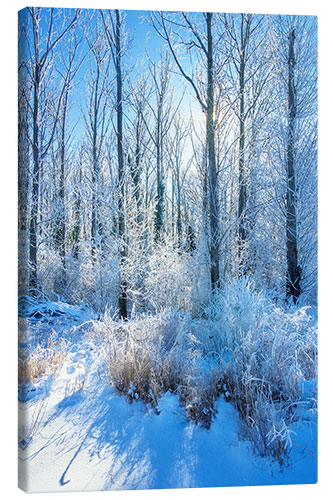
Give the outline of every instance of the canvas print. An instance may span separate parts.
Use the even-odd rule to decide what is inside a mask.
[[[18,67],[18,151],[19,215],[18,434],[19,486],[27,492],[53,492],[239,486],[315,483],[317,479],[317,18],[309,16],[196,12],[138,11],[27,7],[19,12]]]

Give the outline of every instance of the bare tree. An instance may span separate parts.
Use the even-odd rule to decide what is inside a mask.
[[[176,235],[177,245],[180,251],[183,247],[184,236],[189,224],[185,225],[182,219],[182,210],[184,196],[183,190],[187,174],[192,162],[192,157],[185,159],[185,150],[187,143],[188,135],[189,131],[181,117],[179,113],[174,117],[172,131],[168,139],[167,148],[167,155],[171,173],[171,209],[172,235],[174,232],[173,228],[175,225],[176,231]],[[186,219],[185,214],[184,215],[184,219]],[[174,224],[174,218],[176,221]]]
[[[110,78],[111,56],[108,45],[105,41],[104,29],[100,22],[98,12],[92,18],[88,25],[89,29],[86,33],[87,42],[90,49],[90,72],[88,84],[88,105],[86,113],[84,115],[89,146],[89,159],[91,166],[91,180],[90,184],[91,194],[91,256],[95,260],[98,247],[102,238],[102,225],[100,219],[100,206],[102,202],[100,195],[100,174],[106,137],[108,131],[110,126],[110,117],[111,113],[110,98],[112,79]]]
[[[25,294],[29,287],[29,236],[28,232],[29,226],[29,216],[28,212],[29,208],[29,109],[28,104],[30,100],[30,94],[29,77],[26,67],[26,61],[29,55],[26,53],[28,24],[25,15],[25,11],[19,11],[20,21],[18,64],[18,290],[20,295]]]
[[[184,12],[180,14],[181,19],[176,22],[165,13],[161,12],[152,16],[152,21],[156,30],[166,42],[170,50],[179,71],[192,88],[206,118],[206,128],[207,190],[209,217],[209,228],[210,232],[209,245],[211,286],[214,291],[219,285],[220,281],[219,256],[219,216],[217,171],[215,145],[215,129],[214,110],[215,106],[214,89],[214,65],[213,20],[213,13],[203,13],[201,17],[204,25],[204,34],[200,30],[200,24],[191,18],[189,14]],[[178,26],[178,40],[182,39],[181,44],[189,50],[197,49],[202,56],[206,71],[205,87],[203,90],[199,78],[196,82],[196,78],[187,72],[178,54],[173,37],[175,26]],[[186,40],[181,38],[181,29],[186,32]]]
[[[275,21],[275,32],[279,46],[277,51],[279,77],[280,83],[279,88],[285,99],[280,108],[284,112],[286,117],[281,144],[283,151],[285,174],[285,202],[282,207],[285,218],[286,260],[286,296],[296,302],[302,291],[302,278],[303,270],[301,266],[300,244],[304,239],[305,225],[301,224],[302,214],[300,207],[305,205],[300,194],[305,192],[303,188],[305,166],[307,161],[302,150],[306,146],[307,156],[313,158],[311,177],[306,176],[308,184],[311,178],[316,179],[316,121],[317,89],[316,84],[317,54],[316,39],[314,35],[316,28],[316,18],[300,18],[296,16],[278,17]],[[313,205],[314,217],[316,209]],[[312,232],[315,229],[312,223]],[[315,243],[312,249],[314,251]]]
[[[170,55],[162,50],[159,63],[155,63],[149,59],[149,72],[152,79],[152,88],[153,102],[148,102],[154,124],[150,127],[145,117],[144,119],[148,133],[155,150],[156,180],[156,190],[154,214],[154,236],[155,242],[163,241],[165,229],[166,177],[167,177],[166,168],[167,166],[164,160],[166,150],[165,145],[175,112],[179,105],[175,108],[173,105],[173,90],[171,87],[171,66]]]
[[[62,86],[57,99],[56,110],[49,136],[42,147],[40,135],[41,121],[43,111],[40,98],[42,85],[45,84],[45,79],[46,75],[50,70],[50,63],[54,49],[68,32],[74,27],[79,17],[80,10],[76,10],[72,19],[66,24],[60,28],[60,32],[55,35],[55,30],[54,9],[51,9],[47,18],[47,29],[46,44],[42,43],[40,37],[41,8],[27,8],[31,19],[33,44],[31,60],[29,63],[29,71],[32,84],[32,103],[30,107],[32,116],[32,136],[31,140],[33,165],[30,225],[29,233],[30,235],[29,252],[30,268],[30,286],[33,290],[37,288],[37,230],[38,208],[39,190],[41,167],[41,163],[46,156],[54,139],[59,117],[62,100],[65,90],[65,86]]]
[[[295,28],[291,27],[288,36],[289,40],[288,63],[288,128],[287,151],[287,200],[286,204],[287,218],[286,230],[288,275],[286,284],[287,290],[287,296],[291,296],[296,300],[300,293],[300,268],[298,264],[297,231],[296,208],[295,197],[296,193],[295,170],[294,160],[295,150],[295,130],[296,108],[296,97],[295,78],[294,74],[295,70]]]
[[[122,59],[124,48],[124,20],[122,15],[119,10],[115,10],[114,14],[109,10],[106,15],[103,11],[100,11],[104,26],[107,40],[112,54],[116,75],[116,105],[117,125],[116,129],[117,141],[118,175],[118,233],[120,249],[120,257],[121,261],[120,268],[120,282],[119,307],[120,317],[126,319],[127,317],[127,284],[126,279],[122,271],[125,263],[127,254],[126,247],[125,207],[125,173],[124,158],[123,135],[123,88]]]
[[[73,86],[74,80],[81,67],[86,55],[79,53],[79,48],[82,41],[82,37],[78,37],[73,31],[67,42],[65,42],[61,48],[61,60],[60,67],[57,71],[60,77],[60,84],[63,88],[62,101],[59,115],[58,136],[58,146],[59,168],[60,172],[59,181],[59,211],[57,219],[56,236],[56,242],[61,258],[63,270],[63,286],[66,286],[66,165],[68,162],[69,155],[68,151],[69,147],[69,140],[71,135],[68,129],[68,117],[70,109],[70,96]]]
[[[238,240],[239,274],[244,273],[249,265],[248,259],[249,245],[249,232],[254,223],[253,216],[250,212],[250,194],[252,172],[251,168],[254,158],[255,143],[258,135],[258,113],[262,107],[262,113],[270,113],[266,106],[264,110],[261,98],[270,75],[267,65],[267,58],[264,54],[265,48],[265,31],[263,27],[263,16],[248,14],[223,14],[221,18],[226,47],[224,48],[229,54],[229,77],[235,90],[229,89],[228,98],[230,102],[230,108],[234,111],[238,126],[238,205],[237,209],[238,229]]]
[[[150,140],[147,113],[149,113],[149,99],[152,92],[151,83],[144,77],[139,77],[132,85],[130,82],[130,90],[129,101],[134,114],[129,133],[130,138],[133,145],[129,147],[128,158],[129,170],[133,184],[133,195],[135,199],[137,212],[136,219],[137,225],[141,226],[143,222],[143,217],[142,208],[144,197],[142,182],[143,159],[149,152],[149,144]]]

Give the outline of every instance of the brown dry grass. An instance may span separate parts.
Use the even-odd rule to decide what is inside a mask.
[[[21,352],[18,361],[18,381],[21,383],[34,382],[44,376],[50,375],[52,373],[56,373],[60,368],[64,360],[66,353],[65,346],[65,342],[63,341],[59,343],[53,339],[50,339],[46,348],[44,348],[39,345],[32,351]]]

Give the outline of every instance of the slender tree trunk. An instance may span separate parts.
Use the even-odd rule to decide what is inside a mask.
[[[97,63],[96,71],[96,75],[94,93],[93,127],[92,134],[92,204],[91,227],[91,254],[93,259],[96,259],[97,247],[97,229],[98,225],[97,216],[98,206],[97,208],[98,200],[99,167],[97,137],[98,133],[98,121],[99,99],[99,91],[100,69],[99,65]]]
[[[171,237],[174,242],[175,234],[175,188],[174,173],[175,172],[171,171]]]
[[[245,218],[245,210],[247,198],[246,183],[246,178],[244,168],[245,137],[245,97],[244,93],[245,89],[245,52],[246,48],[243,33],[243,18],[242,21],[241,46],[241,55],[239,71],[240,99],[240,107],[239,111],[240,113],[239,124],[240,128],[239,143],[239,187],[238,210],[238,220],[239,227],[238,232],[239,254],[240,261],[239,266],[239,272],[242,273],[244,247],[247,237]]]
[[[30,239],[29,249],[30,277],[29,284],[30,288],[35,289],[37,288],[37,222],[38,212],[39,190],[40,165],[39,148],[39,121],[38,119],[40,83],[40,68],[38,62],[35,62],[33,96],[33,135],[32,142],[33,164],[32,193],[29,233]],[[37,49],[38,39],[35,43],[37,53],[36,56],[36,61],[38,61],[38,47]]]
[[[211,284],[213,291],[219,286],[219,280],[220,276],[219,269],[219,229],[218,206],[217,177],[216,165],[215,144],[214,108],[213,62],[213,51],[212,28],[212,13],[206,13],[207,33],[207,101],[206,124],[206,138],[208,158],[208,171],[209,205],[210,241],[210,264]]]
[[[81,196],[80,192],[82,180],[82,166],[80,161],[79,170],[78,188],[75,192],[75,198],[76,196],[74,207],[74,222],[75,220],[73,231],[73,256],[76,261],[79,257],[79,241],[80,237],[81,209]]]
[[[59,247],[60,255],[62,263],[63,271],[63,283],[65,287],[66,281],[66,251],[65,247],[66,243],[66,226],[65,195],[65,170],[66,142],[66,119],[67,115],[68,95],[68,89],[66,89],[64,93],[63,110],[61,124],[61,136],[60,159],[60,188],[59,190],[60,206],[59,237]]]
[[[295,137],[296,102],[295,79],[294,73],[295,67],[295,50],[294,46],[295,38],[295,30],[291,29],[289,36],[288,78],[288,127],[287,160],[287,204],[286,208],[287,212],[286,230],[287,250],[287,269],[286,292],[287,298],[292,297],[295,303],[300,294],[300,281],[301,275],[298,263],[297,232],[296,205],[296,200],[295,163],[294,159],[295,153]]]
[[[177,199],[177,217],[176,221],[177,233],[177,244],[179,249],[181,249],[182,245],[182,232],[181,211],[181,193],[180,172],[180,167],[181,166],[177,165],[176,176]]]
[[[209,219],[208,198],[209,198],[208,185],[208,174],[207,155],[204,156],[202,187],[202,205],[203,221],[203,225],[204,233],[207,239],[208,242],[209,239],[209,228],[208,223]]]
[[[136,222],[139,227],[143,223],[142,205],[142,197],[143,199],[142,191],[140,185],[141,170],[140,165],[141,158],[140,143],[139,129],[137,127],[136,134],[135,159],[134,164],[130,155],[128,155],[128,163],[130,172],[134,186],[134,194],[136,205]]]
[[[118,226],[120,245],[120,257],[121,261],[120,268],[120,287],[119,304],[120,318],[127,319],[127,285],[126,280],[123,275],[123,269],[127,254],[125,236],[126,238],[125,227],[125,196],[124,173],[123,140],[123,114],[122,91],[122,79],[121,56],[121,22],[119,10],[116,10],[116,35],[115,39],[116,51],[116,74],[117,96],[117,144],[118,166]]]
[[[245,121],[246,117],[245,108],[245,82],[246,70],[247,52],[250,35],[251,16],[241,14],[241,21],[240,48],[239,79],[240,102],[239,107],[239,160],[238,164],[239,168],[239,187],[238,210],[238,242],[239,264],[239,275],[243,274],[247,259],[246,250],[245,246],[248,239],[248,216],[246,212],[247,208],[248,196],[247,189],[248,177],[247,170],[245,166]]]
[[[163,96],[162,93],[159,97],[157,116],[156,143],[156,160],[157,182],[156,204],[155,213],[155,242],[159,241],[162,237],[164,222],[164,186],[162,168],[162,142],[161,138],[162,132],[161,133],[162,123],[162,114]]]
[[[28,200],[29,180],[28,176],[29,154],[28,134],[27,109],[24,93],[25,82],[19,82],[19,94],[21,98],[18,103],[18,109],[19,113],[18,122],[18,294],[22,295],[27,293],[29,285],[29,258],[28,254],[29,246],[28,217]]]

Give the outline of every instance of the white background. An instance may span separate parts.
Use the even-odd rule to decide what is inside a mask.
[[[208,496],[212,499],[256,499],[301,498],[305,500],[315,497],[320,500],[328,498],[333,493],[332,388],[331,372],[332,356],[332,319],[333,315],[331,255],[333,251],[332,234],[332,176],[333,164],[331,152],[333,144],[332,109],[333,26],[332,19],[332,3],[328,0],[279,0],[273,1],[253,0],[207,0],[203,1],[195,0],[108,0],[77,0],[49,1],[38,0],[38,7],[62,7],[181,10],[207,10],[227,12],[239,12],[317,15],[319,19],[319,204],[320,211],[319,226],[320,233],[319,254],[320,271],[319,276],[319,360],[320,387],[319,399],[319,481],[316,485],[210,489],[162,490],[52,494],[51,498],[96,499],[96,494],[102,498],[108,497],[117,500],[166,499],[197,499]],[[16,437],[17,421],[16,327],[17,267],[17,106],[17,11],[28,5],[21,0],[5,0],[0,11],[0,183],[1,190],[0,197],[0,346],[0,416],[0,495],[7,500],[22,498],[26,494],[17,489],[17,441]],[[30,498],[42,500],[49,498],[47,494],[31,494]]]

